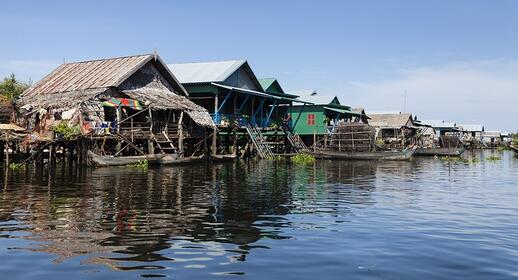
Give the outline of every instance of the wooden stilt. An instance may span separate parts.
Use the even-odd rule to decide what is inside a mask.
[[[183,156],[184,154],[184,143],[183,126],[183,120],[184,112],[181,112],[180,115],[178,123],[178,154],[179,156]]]
[[[54,150],[54,146],[52,143],[49,147],[48,159],[48,163],[49,167],[53,167],[53,160]]]
[[[0,162],[4,162],[4,154],[5,144],[2,142],[0,142]]]

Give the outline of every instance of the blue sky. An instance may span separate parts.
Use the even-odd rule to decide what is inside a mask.
[[[364,107],[368,110],[404,110],[404,92],[407,96],[406,109],[424,119],[443,119],[460,123],[483,123],[488,130],[518,130],[518,35],[518,1],[322,1],[24,1],[3,2],[0,11],[0,25],[2,29],[2,41],[0,45],[0,77],[13,72],[23,79],[36,81],[62,62],[147,53],[155,49],[167,63],[235,59],[247,59],[258,77],[277,77],[286,90],[316,89],[324,100],[337,94],[344,104]]]

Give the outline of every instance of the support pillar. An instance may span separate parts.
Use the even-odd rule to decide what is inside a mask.
[[[184,112],[181,112],[180,115],[178,123],[178,154],[179,156],[183,156],[184,154],[184,145],[183,126],[183,120]]]

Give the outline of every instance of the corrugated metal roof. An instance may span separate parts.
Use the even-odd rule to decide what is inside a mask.
[[[114,86],[119,86],[122,82],[143,65],[152,59],[155,55],[139,55],[105,59],[63,64],[26,91],[24,95],[29,96],[42,94],[68,92],[75,91],[99,88],[106,88]]]
[[[169,68],[178,79],[182,83],[186,84],[191,83],[199,83],[222,82],[224,81],[241,66],[246,63],[246,60],[231,60],[229,61],[206,62],[190,63],[168,64]]]
[[[483,125],[475,124],[459,124],[458,127],[462,129],[461,130],[469,132],[480,132],[484,131],[484,127]]]
[[[265,91],[277,80],[274,78],[260,78],[262,79],[258,79],[258,80],[262,87],[263,91]]]
[[[429,125],[435,128],[456,128],[456,123],[448,122],[443,121],[445,120],[421,120],[421,123]]]

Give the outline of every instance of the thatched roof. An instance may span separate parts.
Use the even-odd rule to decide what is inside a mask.
[[[382,128],[390,128],[399,129],[403,127],[408,127],[413,126],[412,119],[412,115],[408,113],[403,113],[401,114],[369,114],[368,116],[370,117],[369,124],[372,126]]]
[[[185,111],[198,124],[204,126],[215,126],[207,111],[186,98],[188,94],[183,87],[169,70],[163,61],[156,55],[138,55],[131,56],[63,64],[33,86],[26,90],[18,102],[19,107],[25,108],[29,111],[35,111],[39,109],[59,109],[66,110],[77,107],[83,103],[104,98],[103,94],[109,94],[111,90],[117,88],[121,92],[153,109],[171,109]],[[120,87],[134,74],[141,69],[150,62],[168,85],[169,86],[133,88],[129,90]]]
[[[155,109],[170,109],[184,111],[197,123],[202,126],[209,127],[213,127],[214,125],[213,120],[205,109],[189,100],[185,97],[174,94],[164,94],[163,89],[147,88],[140,88],[142,89],[125,90],[122,92],[131,98],[140,101],[145,105]]]

